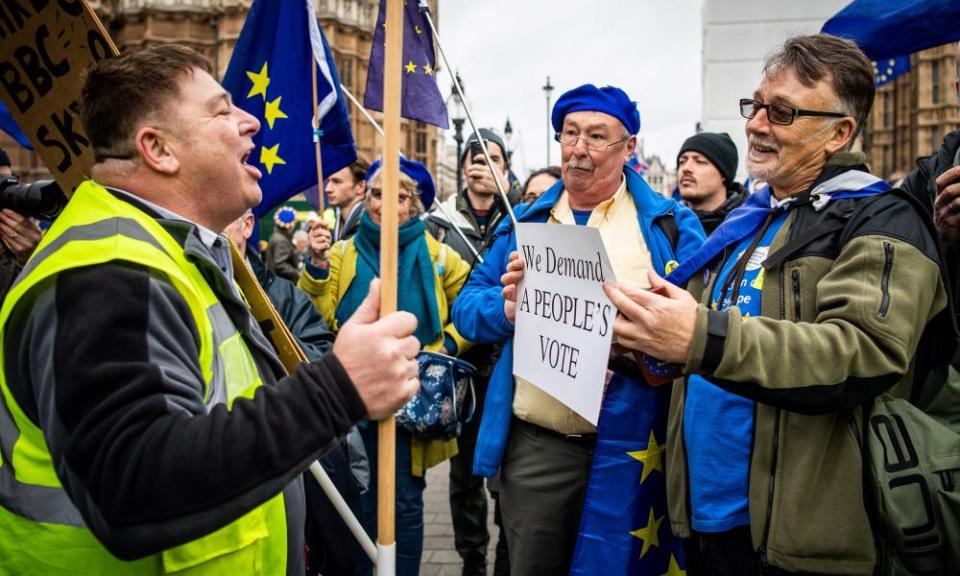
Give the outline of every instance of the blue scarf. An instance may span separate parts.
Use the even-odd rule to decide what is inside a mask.
[[[429,253],[425,236],[426,231],[424,221],[414,217],[399,227],[398,242],[399,246],[398,275],[399,280],[397,309],[411,313],[419,320],[415,334],[422,347],[436,341],[441,335],[441,324],[435,294],[434,268]],[[357,232],[353,239],[358,253],[355,275],[336,311],[337,322],[341,325],[352,315],[367,295],[370,281],[380,275],[380,227],[371,220],[369,214],[364,211]]]
[[[771,211],[778,209],[771,206],[771,188],[767,186],[751,194],[743,205],[732,211],[695,254],[672,271],[666,279],[674,284],[682,286],[696,273],[702,269],[727,248],[756,233]],[[856,170],[849,170],[814,187],[809,195],[815,210],[820,210],[829,200],[870,196],[888,191],[891,187],[886,182],[868,173]]]

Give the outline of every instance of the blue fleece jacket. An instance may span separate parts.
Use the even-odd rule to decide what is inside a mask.
[[[492,477],[499,468],[509,432],[514,388],[514,380],[512,375],[514,326],[504,315],[500,278],[506,267],[510,253],[516,250],[516,238],[510,221],[505,220],[495,233],[489,249],[484,255],[484,260],[473,272],[453,304],[452,319],[459,333],[475,343],[505,342],[503,352],[490,377],[474,460],[474,474]],[[632,170],[625,168],[626,184],[637,209],[639,224],[655,270],[665,276],[668,262],[681,262],[696,252],[705,239],[703,230],[695,214],[674,200],[662,197],[651,189],[645,180]],[[515,207],[518,222],[546,222],[563,189],[562,180],[549,189],[533,205]],[[654,224],[655,219],[672,213],[679,233],[675,248],[659,226]]]

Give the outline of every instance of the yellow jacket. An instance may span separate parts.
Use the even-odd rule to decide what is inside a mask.
[[[434,281],[437,306],[443,332],[437,340],[423,347],[424,351],[440,351],[444,343],[444,335],[448,335],[456,342],[457,350],[448,352],[458,355],[466,351],[473,344],[458,333],[451,321],[450,312],[453,302],[469,275],[470,267],[455,250],[441,243],[425,232],[429,256],[434,264]],[[326,279],[316,279],[305,270],[301,272],[298,286],[308,294],[334,333],[340,329],[335,316],[340,302],[355,277],[358,254],[354,239],[336,242],[330,249],[328,275]],[[412,447],[412,473],[416,476],[423,476],[425,470],[457,454],[456,440],[442,441],[426,441],[414,436]]]

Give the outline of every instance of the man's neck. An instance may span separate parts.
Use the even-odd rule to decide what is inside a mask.
[[[474,193],[468,187],[467,194],[471,207],[476,210],[490,210],[493,206],[496,199],[495,195],[482,195]]]
[[[727,198],[727,190],[722,191],[706,197],[684,199],[687,206],[693,210],[700,212],[711,212],[723,205]]]
[[[602,190],[590,194],[586,197],[579,195],[570,194],[568,189],[568,199],[571,209],[583,211],[588,210],[592,210],[605,201],[613,197],[624,183],[625,177],[619,173],[619,177],[610,184],[605,185]]]

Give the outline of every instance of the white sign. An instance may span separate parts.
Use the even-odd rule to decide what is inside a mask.
[[[599,232],[593,228],[557,224],[519,223],[516,230],[518,250],[525,263],[524,278],[518,289],[513,374],[530,382],[557,399],[596,426],[600,411],[616,310],[601,288],[604,281],[616,281]]]

